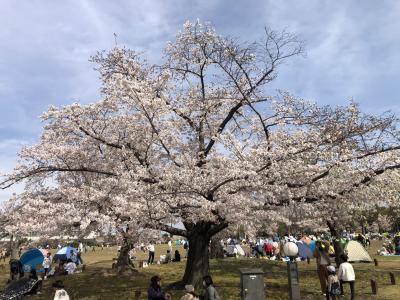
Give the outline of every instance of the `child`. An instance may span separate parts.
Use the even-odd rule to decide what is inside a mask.
[[[338,299],[339,295],[341,294],[341,290],[338,277],[336,274],[336,271],[334,266],[331,265],[327,267],[328,275],[327,284],[326,299],[329,300],[331,295],[331,299],[335,300]]]
[[[49,251],[44,259],[42,264],[44,269],[44,279],[47,279],[48,274],[51,267],[52,260],[51,255],[51,254]]]
[[[54,300],[68,300],[70,299],[68,294],[64,289],[63,281],[59,280],[52,284],[53,289],[55,292]]]

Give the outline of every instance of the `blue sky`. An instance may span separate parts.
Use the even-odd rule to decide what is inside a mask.
[[[166,42],[173,39],[175,34],[186,20],[210,21],[219,33],[239,37],[246,42],[261,38],[265,25],[277,30],[287,29],[298,34],[306,43],[307,57],[294,59],[281,67],[278,78],[271,86],[271,93],[276,89],[286,90],[297,96],[323,104],[344,104],[353,99],[367,112],[376,114],[390,109],[400,115],[400,105],[398,89],[400,82],[400,1],[341,0],[329,1],[320,0],[252,1],[203,0],[199,1],[170,0],[138,1],[99,1],[1,0],[0,13],[0,172],[10,171],[16,163],[16,154],[22,145],[33,144],[41,134],[41,125],[38,117],[50,104],[62,105],[77,101],[87,103],[98,100],[99,80],[88,58],[98,50],[109,49],[114,46],[114,33],[118,34],[117,43],[144,52],[149,61],[160,62],[161,50]],[[0,201],[8,198],[12,192],[19,191],[21,187],[0,191]]]

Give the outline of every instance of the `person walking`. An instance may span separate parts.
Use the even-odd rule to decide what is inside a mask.
[[[149,252],[148,264],[153,264],[155,255],[155,247],[153,243],[154,242],[150,242],[150,243],[147,248]]]
[[[327,266],[331,264],[328,252],[328,246],[326,245],[321,241],[317,241],[314,256],[316,259],[317,267],[317,271],[320,282],[321,291],[324,295],[326,294],[327,284],[328,275],[327,270]]]
[[[343,284],[344,283],[348,283],[350,286],[351,296],[351,300],[355,300],[355,273],[352,265],[348,262],[348,258],[346,254],[342,254],[341,256],[342,262],[339,267],[338,274],[338,278],[340,282],[341,294],[342,295],[344,295]]]

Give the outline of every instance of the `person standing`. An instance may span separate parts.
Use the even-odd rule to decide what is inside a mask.
[[[172,252],[172,242],[170,239],[168,242],[168,248],[170,252],[171,254]]]
[[[149,252],[148,264],[153,264],[154,260],[155,252],[155,247],[153,243],[154,242],[150,242],[147,248]]]
[[[42,264],[44,269],[44,279],[47,279],[47,276],[51,267],[52,260],[51,255],[51,254],[49,251],[44,259]]]
[[[185,257],[187,257],[188,253],[189,245],[188,241],[185,241],[183,247],[185,251]]]
[[[317,241],[314,256],[316,259],[317,267],[317,271],[320,282],[321,292],[325,295],[327,287],[327,278],[328,280],[327,266],[330,265],[330,260],[328,252],[328,246],[326,245],[321,241]]]
[[[84,246],[82,242],[80,242],[79,245],[78,250],[81,252],[85,251],[84,250]]]
[[[342,262],[339,267],[338,274],[339,282],[340,280],[341,295],[344,295],[343,287],[343,283],[347,283],[350,285],[351,295],[351,300],[355,300],[355,273],[352,265],[348,262],[348,258],[347,255],[343,254],[341,256]]]
[[[326,299],[328,300],[330,299],[334,300],[338,299],[339,295],[341,294],[341,290],[339,282],[338,277],[336,274],[336,271],[334,266],[331,265],[327,267],[328,276],[327,283]]]

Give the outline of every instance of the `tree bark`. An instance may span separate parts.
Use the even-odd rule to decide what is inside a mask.
[[[121,233],[123,238],[121,248],[118,256],[117,261],[114,267],[117,271],[118,274],[121,274],[127,271],[136,272],[138,271],[133,267],[133,266],[132,262],[129,257],[130,245],[130,241],[129,237],[127,233]]]
[[[224,221],[217,223],[200,221],[199,223],[183,222],[185,229],[179,229],[167,226],[162,229],[170,233],[183,236],[187,238],[189,243],[189,247],[188,252],[185,270],[182,280],[172,285],[174,287],[182,287],[187,284],[191,284],[198,288],[200,288],[202,284],[202,280],[204,276],[209,275],[209,246],[212,237],[221,231],[228,227],[228,223]]]
[[[333,244],[335,252],[335,261],[337,266],[338,266],[343,262],[341,258],[341,256],[344,252],[343,248],[340,241],[340,235],[337,230],[336,228],[336,224],[328,220],[327,223],[328,226],[331,233]]]
[[[197,288],[201,287],[203,277],[209,274],[209,245],[211,237],[208,232],[209,231],[199,228],[195,228],[195,230],[188,235],[189,247],[187,260],[184,275],[182,280],[184,284],[191,284]]]

